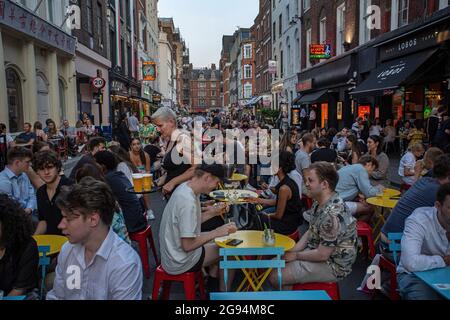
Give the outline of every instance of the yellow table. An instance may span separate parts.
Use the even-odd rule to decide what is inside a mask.
[[[398,203],[398,199],[393,199],[389,197],[381,196],[376,196],[378,197],[374,197],[366,199],[366,202],[370,204],[381,208],[381,213],[380,213],[377,221],[374,226],[373,230],[375,233],[377,229],[382,223],[384,224],[385,223],[384,210],[385,208],[389,209],[393,209],[397,204]],[[381,231],[380,231],[375,238],[374,242],[376,243],[381,235]]]
[[[215,242],[219,247],[226,248],[261,248],[265,247],[263,243],[263,231],[258,231],[242,230],[225,237],[216,238]],[[255,292],[262,289],[262,285],[272,270],[271,268],[260,274],[258,274],[258,270],[242,270],[245,276],[244,280],[242,281],[237,290],[238,292],[242,290],[247,281],[248,282],[247,291],[251,286]],[[286,251],[290,250],[296,245],[295,241],[287,236],[275,233],[275,242],[274,247],[282,247]],[[225,244],[228,239],[238,239],[244,241],[237,246],[228,246]],[[239,257],[234,257],[238,260],[239,260]]]
[[[59,253],[62,247],[68,240],[68,238],[63,236],[57,235],[34,235],[33,237],[36,241],[38,246],[50,246],[50,252],[46,255],[51,255]]]
[[[401,195],[401,192],[398,190],[389,188],[385,188],[387,189],[384,189],[383,194],[376,195],[380,197],[384,195],[386,197],[397,197]]]
[[[246,180],[249,178],[246,175],[242,174],[234,173],[229,180],[232,181],[240,182],[241,181]]]

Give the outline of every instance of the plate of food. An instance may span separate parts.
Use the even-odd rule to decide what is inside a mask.
[[[249,202],[245,199],[252,198],[258,198],[258,194],[252,191],[248,190],[215,190],[217,191],[213,191],[208,195],[212,198],[216,200],[237,203],[245,203]]]

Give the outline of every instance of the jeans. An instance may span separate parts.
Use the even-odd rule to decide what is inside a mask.
[[[442,300],[442,297],[428,285],[420,279],[413,274],[401,273],[397,275],[398,286],[399,292],[403,300]]]

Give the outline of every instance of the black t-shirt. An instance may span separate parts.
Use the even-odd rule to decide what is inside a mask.
[[[57,197],[60,192],[61,187],[67,185],[71,185],[74,183],[66,177],[62,176],[54,196],[51,200],[48,198],[47,189],[46,185],[41,186],[37,191],[36,195],[39,218],[39,221],[46,221],[47,227],[46,234],[57,235],[62,235],[61,230],[57,228],[62,219],[61,210],[56,206],[55,202]]]
[[[80,159],[72,170],[70,175],[69,178],[70,180],[75,181],[75,175],[78,169],[79,169],[84,166],[82,165],[88,164],[97,165],[97,164],[94,158],[91,154],[86,154],[88,155],[85,155]]]
[[[4,291],[5,296],[9,294],[12,289],[24,289],[27,291],[37,287],[38,281],[38,269],[39,255],[37,245],[34,239],[30,237],[29,241],[20,252],[13,252],[6,250],[5,254],[1,260],[0,258],[0,290]]]
[[[36,140],[36,136],[35,133],[31,132],[27,133],[23,132],[16,137],[16,141],[19,143],[26,143],[31,142],[29,141],[33,139]]]
[[[147,225],[147,221],[143,213],[143,209],[141,205],[139,200],[135,194],[130,193],[126,191],[128,188],[132,188],[131,182],[127,178],[122,172],[118,171],[111,171],[106,174],[106,178],[107,182],[111,189],[122,210],[125,222],[128,232],[135,232],[143,230]]]
[[[150,144],[145,147],[144,150],[150,157],[150,163],[151,165],[158,160],[157,157],[157,156],[161,151],[162,150],[158,147]]]
[[[333,163],[336,161],[337,155],[336,151],[328,148],[320,148],[322,149],[318,149],[311,154],[311,163],[322,161]]]

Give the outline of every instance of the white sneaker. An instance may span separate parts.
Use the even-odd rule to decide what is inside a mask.
[[[155,220],[155,217],[153,213],[152,209],[148,209],[147,212],[147,219],[148,221]]]

